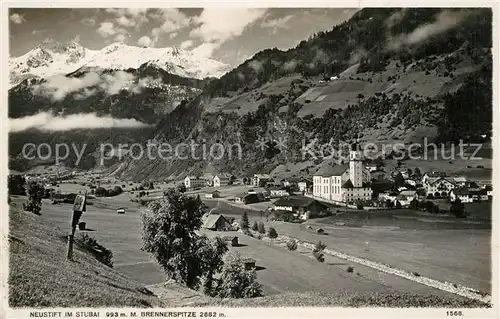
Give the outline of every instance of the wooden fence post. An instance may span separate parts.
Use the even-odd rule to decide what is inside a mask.
[[[85,195],[77,195],[74,202],[71,229],[71,233],[68,237],[68,244],[67,259],[69,260],[73,260],[73,251],[74,237],[78,223],[82,214],[82,213],[86,211],[86,192]]]

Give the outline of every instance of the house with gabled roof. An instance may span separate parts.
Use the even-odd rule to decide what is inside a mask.
[[[429,177],[424,183],[425,190],[427,196],[431,195],[435,197],[447,197],[451,190],[455,188],[455,182],[449,178],[441,177]]]
[[[347,203],[353,203],[359,200],[365,201],[371,199],[373,192],[371,188],[371,175],[368,169],[363,166],[363,162],[362,153],[357,142],[352,147],[350,153],[349,164],[343,164],[332,166],[326,166],[316,172],[313,177],[313,196],[335,201]]]
[[[229,221],[222,215],[218,214],[211,214],[206,216],[203,222],[203,228],[211,230],[225,230],[223,231],[231,230],[231,225]]]
[[[217,173],[213,178],[213,187],[221,187],[229,185],[232,175],[227,173]]]

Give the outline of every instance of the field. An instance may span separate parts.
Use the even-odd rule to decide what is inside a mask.
[[[449,221],[438,223],[429,216],[421,216],[400,210],[395,214],[382,213],[375,218],[364,212],[348,211],[336,217],[309,221],[305,224],[295,224],[267,221],[261,213],[271,202],[246,205],[229,203],[228,199],[245,190],[250,186],[221,187],[222,200],[204,200],[209,210],[239,220],[246,211],[252,224],[254,220],[262,220],[267,228],[271,226],[276,228],[279,234],[293,237],[310,242],[323,241],[329,249],[380,262],[438,280],[461,284],[487,293],[491,292],[490,255],[490,227],[472,222],[462,229]],[[358,264],[350,263],[332,256],[327,256],[324,264],[317,262],[309,250],[302,248],[293,252],[288,251],[283,244],[271,243],[238,233],[242,246],[231,248],[245,257],[257,259],[258,279],[267,295],[313,291],[328,293],[346,292],[351,293],[370,291],[380,293],[408,292],[424,296],[454,296],[452,294]],[[119,196],[94,199],[81,219],[87,223],[88,233],[113,252],[114,269],[143,284],[152,287],[165,281],[165,275],[153,259],[142,249],[140,213],[145,208],[131,201],[133,194],[125,192]],[[68,229],[71,215],[71,204],[54,205],[45,199],[41,217],[63,229]],[[59,186],[62,192],[83,192],[84,186],[68,183]],[[213,189],[205,188],[190,194],[208,194]],[[118,207],[126,207],[126,213],[122,215],[115,213]],[[325,229],[327,235],[319,235],[314,231],[319,227]],[[210,236],[229,234],[208,231],[202,231]],[[349,266],[354,267],[354,272],[349,273],[345,270]],[[15,197],[15,203],[23,201],[23,197]],[[164,188],[154,190],[160,195]],[[110,188],[115,184],[111,184],[105,188]]]
[[[438,218],[424,214],[417,214],[409,210],[398,210],[386,212],[371,212],[349,210],[345,213],[335,217],[307,221],[304,225],[280,222],[272,222],[272,226],[276,228],[279,234],[293,237],[312,242],[320,240],[328,245],[329,249],[383,263],[438,280],[461,284],[491,294],[491,224],[487,219],[459,221],[444,217]],[[242,214],[246,211],[251,221],[264,219],[257,210],[221,203],[216,206],[212,202],[209,207],[216,207],[217,212],[239,219]],[[486,203],[473,204],[477,215],[490,216],[481,207],[485,208]],[[314,231],[319,228],[323,228],[328,235],[319,235]],[[312,230],[306,227],[311,226]]]

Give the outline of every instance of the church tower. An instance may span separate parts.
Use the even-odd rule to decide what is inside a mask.
[[[363,186],[363,175],[362,152],[358,141],[351,145],[350,155],[349,170],[349,176],[352,183],[355,188]]]

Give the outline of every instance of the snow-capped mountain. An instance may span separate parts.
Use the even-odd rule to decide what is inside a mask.
[[[100,50],[92,50],[85,48],[75,41],[64,45],[52,39],[47,39],[34,49],[21,56],[9,59],[10,83],[12,87],[25,79],[33,76],[45,78],[53,75],[70,73],[82,67],[97,67],[103,69],[125,70],[131,68],[139,68],[142,64],[147,63],[163,69],[170,73],[185,77],[200,79],[208,77],[219,77],[230,70],[230,66],[221,62],[197,56],[191,52],[177,48],[157,48],[130,46],[122,43],[114,43]]]

